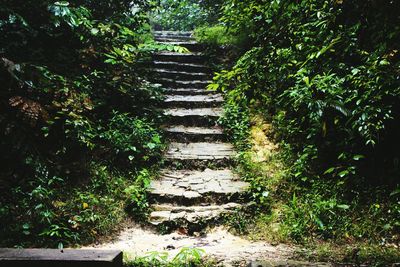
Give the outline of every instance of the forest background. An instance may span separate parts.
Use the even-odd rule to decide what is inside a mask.
[[[259,1],[220,0],[216,1],[169,0],[155,1],[100,1],[82,0],[71,2],[2,0],[0,7],[0,152],[0,191],[1,246],[49,246],[83,244],[110,233],[129,214],[138,220],[144,219],[147,210],[146,189],[159,164],[164,143],[159,126],[163,119],[155,107],[162,98],[162,89],[152,85],[146,68],[152,52],[161,50],[184,51],[179,47],[161,45],[153,42],[152,29],[195,30],[196,39],[207,46],[210,63],[216,71],[211,89],[223,92],[226,100],[224,117],[221,122],[241,153],[238,170],[250,182],[257,220],[254,224],[244,216],[232,225],[241,233],[261,232],[256,238],[305,244],[316,244],[329,241],[326,257],[333,247],[350,244],[344,257],[356,252],[369,261],[373,255],[394,261],[398,256],[400,220],[399,153],[400,77],[400,3],[388,0],[350,1],[343,0]],[[260,164],[251,160],[251,131],[257,124],[256,117],[271,126],[267,136],[280,146],[267,163]]]

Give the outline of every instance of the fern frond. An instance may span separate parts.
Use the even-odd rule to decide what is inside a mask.
[[[48,115],[47,111],[43,108],[41,104],[37,102],[24,97],[18,96],[14,96],[9,99],[9,102],[10,106],[16,108],[20,113],[25,121],[26,121],[31,125],[29,126],[35,127],[37,124],[39,120],[47,120],[48,116]]]

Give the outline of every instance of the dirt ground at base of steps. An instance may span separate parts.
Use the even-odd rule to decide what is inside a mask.
[[[279,261],[291,258],[293,256],[294,248],[286,245],[280,245],[274,246],[265,242],[254,242],[232,234],[225,227],[217,227],[211,230],[205,236],[197,237],[183,235],[178,232],[162,235],[152,230],[143,228],[137,225],[132,224],[121,231],[113,240],[90,246],[84,248],[87,249],[91,248],[121,250],[128,255],[129,260],[138,257],[144,257],[147,253],[156,251],[159,252],[167,252],[172,259],[181,249],[186,247],[204,249],[206,256],[217,260],[221,266],[246,266],[250,261],[270,260]]]

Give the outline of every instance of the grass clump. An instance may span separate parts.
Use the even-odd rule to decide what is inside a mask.
[[[240,39],[239,37],[233,35],[228,32],[225,26],[221,25],[216,25],[212,26],[202,26],[195,29],[194,34],[195,37],[197,42],[213,46],[221,46],[236,45],[239,43]]]
[[[125,266],[130,267],[150,267],[154,266],[167,267],[208,267],[215,266],[215,262],[204,258],[205,251],[201,249],[195,248],[189,248],[185,247],[180,250],[173,258],[166,252],[149,252],[146,256],[142,257],[138,257],[133,260],[127,260]]]

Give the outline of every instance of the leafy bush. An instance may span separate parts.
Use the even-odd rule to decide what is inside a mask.
[[[214,23],[217,21],[219,15],[219,11],[223,1],[219,0],[218,1],[204,0],[199,1],[189,0],[161,0],[159,5],[152,18],[153,23],[157,29],[186,31],[195,29],[197,27]]]
[[[233,45],[237,43],[237,39],[233,36],[228,33],[226,28],[222,25],[216,25],[211,27],[207,26],[197,27],[194,32],[195,37],[198,42],[213,46]]]
[[[99,165],[89,166],[91,180],[87,182],[81,181],[77,187],[71,186],[66,180],[51,174],[46,168],[36,162],[31,162],[37,169],[36,176],[30,182],[20,181],[16,182],[9,195],[5,196],[8,202],[3,202],[0,218],[3,223],[1,245],[15,244],[22,246],[34,243],[43,246],[55,246],[60,243],[68,245],[93,241],[100,235],[108,234],[125,218],[124,207],[130,196],[124,189],[132,182],[120,174],[110,171],[108,167]]]
[[[224,130],[226,134],[232,142],[236,145],[238,149],[243,150],[249,146],[248,137],[249,123],[250,125],[248,108],[245,102],[238,102],[238,96],[233,94],[233,92],[226,96],[226,101],[224,107],[224,115],[220,118],[219,123],[224,126]]]
[[[192,30],[195,26],[200,25],[205,23],[207,16],[206,12],[202,9],[200,5],[197,1],[185,0],[176,1],[174,0],[162,0],[159,8],[155,16],[154,20],[156,24],[163,29],[174,30]]]
[[[398,240],[399,227],[397,223],[400,214],[392,210],[398,210],[399,201],[397,191],[399,170],[398,141],[400,110],[400,84],[397,77],[400,67],[398,48],[399,29],[398,4],[390,1],[301,1],[296,3],[288,1],[247,1],[229,0],[224,3],[222,21],[232,35],[246,33],[252,46],[236,63],[233,68],[219,72],[210,88],[225,91],[238,97],[232,98],[242,106],[251,106],[272,119],[277,140],[285,140],[287,158],[291,167],[292,187],[282,195],[286,198],[296,196],[296,205],[288,203],[285,221],[291,225],[292,238],[300,240],[307,236],[346,238],[371,238],[389,240]],[[363,219],[370,222],[375,220],[379,222],[361,231]],[[380,211],[373,216],[368,208],[378,204]],[[363,192],[369,192],[370,196],[366,198]]]
[[[145,163],[154,159],[155,156],[159,154],[163,146],[162,145],[160,133],[155,130],[150,123],[140,119],[131,117],[127,114],[114,113],[114,115],[110,120],[107,129],[98,136],[107,143],[106,147],[109,148],[114,155],[117,161],[128,162]]]
[[[152,176],[150,172],[146,169],[142,169],[138,174],[135,180],[135,183],[126,188],[123,192],[128,196],[127,205],[127,210],[134,218],[138,220],[147,218],[149,206],[147,199],[147,190],[149,189],[150,183]]]
[[[0,71],[0,150],[8,153],[1,153],[0,179],[1,183],[0,210],[0,237],[2,246],[27,245],[53,246],[59,242],[73,244],[92,240],[99,235],[107,233],[123,218],[124,208],[129,205],[145,206],[146,198],[129,199],[124,190],[134,185],[142,189],[143,181],[135,182],[135,178],[141,179],[137,173],[156,162],[162,147],[160,134],[157,129],[160,116],[153,109],[160,99],[160,90],[145,81],[146,74],[143,66],[152,51],[172,48],[158,45],[152,40],[148,15],[154,6],[153,2],[133,1],[96,1],[82,0],[73,2],[40,0],[36,1],[13,0],[2,3],[0,10]]]
[[[213,263],[204,261],[203,257],[205,252],[201,249],[184,247],[180,251],[176,256],[171,259],[167,252],[149,252],[147,256],[135,259],[127,264],[127,266],[135,266],[146,267],[155,266],[172,267],[197,266],[201,267],[212,266]]]

